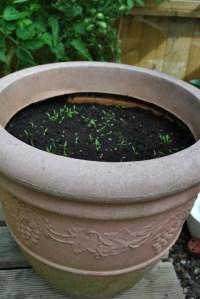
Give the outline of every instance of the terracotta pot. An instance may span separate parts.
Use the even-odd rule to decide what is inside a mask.
[[[131,286],[166,253],[175,241],[197,195],[200,189],[200,141],[180,152],[161,158],[144,161],[112,163],[87,161],[59,156],[36,149],[15,138],[3,129],[7,122],[17,111],[30,104],[56,95],[86,92],[107,93],[132,96],[157,105],[172,113],[184,121],[198,141],[200,135],[199,117],[200,113],[200,92],[194,87],[166,75],[143,69],[129,66],[105,63],[78,62],[76,63],[62,63],[39,66],[12,74],[0,80],[0,175],[1,197],[3,201],[7,222],[13,236],[35,269],[53,285],[78,298],[107,298]]]

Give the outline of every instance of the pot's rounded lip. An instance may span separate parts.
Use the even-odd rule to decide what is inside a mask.
[[[9,134],[4,128],[0,126],[0,174],[18,182],[19,183],[35,190],[50,194],[50,195],[89,202],[114,203],[118,204],[125,203],[130,203],[136,201],[151,200],[156,198],[163,197],[185,190],[200,183],[200,140],[186,149],[171,155],[160,158],[150,160],[131,162],[97,162],[63,157],[45,152],[28,145]],[[72,68],[83,67],[123,69],[128,71],[135,70],[175,83],[180,87],[188,91],[200,101],[200,93],[198,89],[182,81],[156,71],[125,65],[112,63],[92,62],[67,62],[44,65],[30,68],[14,73],[5,77],[0,80],[0,92],[16,81],[30,75],[53,69],[72,67]]]

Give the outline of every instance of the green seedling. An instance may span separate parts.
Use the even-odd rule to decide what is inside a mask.
[[[26,130],[24,130],[24,134],[28,137],[30,137],[30,133]]]
[[[135,147],[132,145],[131,148],[135,155],[138,155],[138,153]]]
[[[57,111],[54,109],[51,113],[51,114],[47,112],[46,115],[48,116],[49,120],[53,121],[54,122],[61,123],[64,119],[64,117],[59,114],[59,111]]]
[[[87,126],[90,128],[94,127],[96,130],[97,127],[97,123],[96,125],[97,121],[98,120],[92,119],[88,122]]]
[[[67,107],[69,106],[65,105],[64,108],[60,109],[60,114],[61,114],[67,118],[71,118],[70,119],[74,117],[78,114],[78,110],[77,112],[76,107],[74,104],[72,107]]]
[[[168,134],[160,134],[159,137],[162,144],[168,145],[172,143],[172,139],[170,135]]]
[[[103,114],[102,120],[106,122],[106,123],[110,123],[115,117],[115,113],[111,111],[106,111],[104,110],[102,111],[104,115]]]
[[[46,151],[50,153],[54,152],[53,151],[53,147],[54,146],[50,145],[46,147]]]
[[[111,135],[112,133],[112,131],[110,131],[105,134],[107,135]]]
[[[100,128],[99,129],[99,133],[106,129],[108,127],[105,125]]]
[[[68,144],[66,140],[63,146],[63,154],[64,156],[68,156],[69,152]]]
[[[97,151],[100,151],[101,147],[101,144],[98,137],[97,136],[94,142],[95,146]]]
[[[37,127],[36,126],[33,122],[30,122],[30,126],[33,128]]]
[[[78,144],[79,138],[77,135],[75,138],[75,144]]]
[[[43,132],[43,136],[45,136],[48,130],[48,128],[45,128]]]
[[[34,142],[31,138],[30,142],[32,146],[35,146]]]
[[[89,133],[89,139],[92,143],[94,139],[94,138],[91,133],[90,135]]]
[[[64,119],[70,119],[74,117],[74,116],[78,114],[78,110],[77,112],[76,108],[74,104],[71,108],[70,106],[64,105],[64,107],[57,110],[54,109],[51,113],[49,113],[47,112],[46,114],[51,121],[56,122],[60,124],[62,123]]]
[[[157,153],[161,156],[164,156],[166,154],[164,152],[160,151]]]
[[[120,142],[117,144],[121,147],[129,145],[128,144],[125,138],[121,137],[120,138]]]

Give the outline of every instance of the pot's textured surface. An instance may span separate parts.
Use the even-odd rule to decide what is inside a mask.
[[[176,115],[188,125],[197,140],[200,135],[199,117],[200,111],[200,94],[198,90],[180,81],[155,72],[127,66],[103,63],[62,63],[31,68],[8,76],[0,80],[0,104],[2,108],[0,112],[0,173],[1,199],[4,207],[7,223],[14,237],[35,269],[56,287],[77,298],[108,298],[131,286],[142,276],[144,271],[149,270],[174,243],[198,193],[200,188],[200,143],[197,141],[194,145],[178,153],[158,159],[136,162],[127,162],[113,163],[85,161],[58,156],[38,150],[18,140],[6,132],[3,128],[10,118],[18,111],[29,104],[57,95],[79,92],[100,92],[132,96],[157,105]]]

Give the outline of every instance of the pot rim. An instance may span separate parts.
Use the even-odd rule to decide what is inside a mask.
[[[185,190],[200,184],[200,141],[189,147],[176,153],[160,158],[142,161],[124,162],[103,162],[82,160],[60,156],[43,151],[28,145],[11,135],[0,125],[0,174],[32,189],[52,195],[80,201],[95,203],[99,202],[117,204],[151,200],[161,197],[165,197]],[[196,88],[180,80],[159,72],[138,67],[120,64],[97,62],[65,62],[63,63],[55,63],[33,67],[16,72],[0,79],[0,93],[17,81],[29,76],[57,69],[68,68],[100,68],[118,70],[131,71],[143,73],[174,84],[178,87],[184,89],[200,102],[200,91]]]

